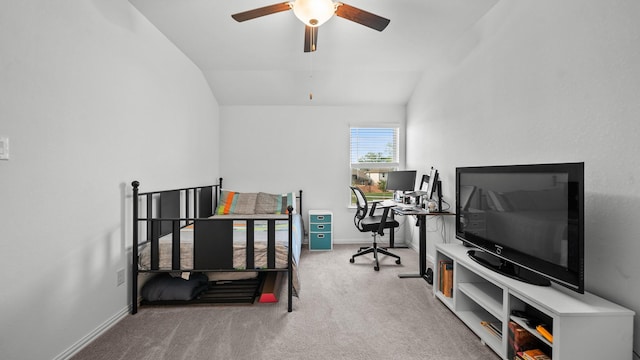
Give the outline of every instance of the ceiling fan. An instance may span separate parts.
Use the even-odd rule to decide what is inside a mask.
[[[304,52],[311,52],[316,51],[318,31],[318,27],[335,15],[379,31],[384,30],[389,23],[390,20],[346,4],[329,0],[295,0],[293,1],[275,4],[239,13],[232,15],[232,18],[240,22],[284,11],[293,10],[295,15],[305,24],[305,31]]]

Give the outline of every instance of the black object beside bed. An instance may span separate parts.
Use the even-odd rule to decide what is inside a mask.
[[[140,304],[165,304],[253,302],[263,279],[269,274],[286,273],[288,280],[287,298],[288,312],[292,312],[292,297],[296,291],[297,279],[296,275],[302,238],[304,232],[301,216],[302,192],[277,195],[259,193],[260,196],[273,196],[284,205],[269,214],[228,213],[221,210],[227,200],[227,209],[234,192],[222,191],[222,177],[218,184],[194,187],[148,192],[139,192],[139,181],[133,181],[133,235],[132,258],[132,315],[138,311],[139,282],[142,276],[149,276],[141,292],[143,300]],[[226,280],[225,276],[232,276],[233,280]]]

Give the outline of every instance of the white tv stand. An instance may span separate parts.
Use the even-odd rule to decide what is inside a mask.
[[[435,296],[442,302],[472,330],[480,339],[503,359],[509,359],[508,324],[512,319],[544,342],[551,350],[550,357],[555,360],[590,359],[632,359],[633,327],[634,312],[589,293],[581,294],[562,289],[555,286],[547,287],[532,285],[501,275],[477,263],[468,257],[467,252],[472,249],[459,244],[436,244],[433,290]],[[526,307],[531,307],[548,316],[552,323],[553,343],[546,340],[534,328],[528,327],[522,319],[512,315],[512,310],[524,311]],[[452,297],[446,297],[439,289],[439,277],[438,264],[441,260],[453,262],[453,272]],[[501,325],[502,336],[496,335],[480,324],[483,320]]]

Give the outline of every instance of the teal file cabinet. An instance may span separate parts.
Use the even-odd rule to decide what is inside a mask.
[[[331,211],[319,210],[309,210],[309,250],[332,250],[333,239],[332,222],[333,215]]]

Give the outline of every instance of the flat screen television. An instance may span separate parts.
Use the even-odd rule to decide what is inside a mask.
[[[510,277],[538,285],[549,285],[552,281],[579,293],[584,293],[584,163],[566,163],[496,166],[456,167],[456,237],[466,245],[476,248],[469,251],[469,256],[481,264]]]

